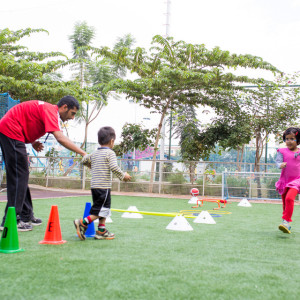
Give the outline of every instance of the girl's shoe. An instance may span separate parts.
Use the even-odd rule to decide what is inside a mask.
[[[283,231],[282,232],[290,234],[291,232],[291,226],[288,224],[290,223],[285,220],[283,220],[283,221],[279,226],[279,230]]]

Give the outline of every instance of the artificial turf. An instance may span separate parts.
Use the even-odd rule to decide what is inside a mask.
[[[174,231],[166,230],[166,226],[172,221],[171,217],[145,215],[142,219],[121,218],[122,212],[112,212],[113,223],[107,224],[108,229],[116,234],[115,240],[95,240],[90,238],[81,242],[76,235],[72,219],[82,217],[86,202],[92,201],[89,196],[80,197],[34,200],[35,215],[43,219],[44,223],[30,232],[18,232],[19,245],[26,251],[13,254],[0,254],[1,278],[0,299],[93,299],[261,299],[299,299],[300,251],[300,206],[295,207],[292,226],[292,235],[284,234],[277,229],[281,219],[282,205],[252,203],[252,207],[239,207],[236,202],[230,203],[223,209],[232,213],[215,217],[216,225],[193,223],[193,219],[187,219],[194,231]],[[175,212],[192,209],[187,200],[120,196],[112,196],[112,208],[126,209],[130,206],[136,206],[140,211]],[[47,222],[52,205],[58,206],[62,238],[68,242],[61,245],[42,245],[38,242],[43,240]],[[201,209],[209,210],[217,205],[206,202]],[[0,203],[0,212],[4,211],[5,203]]]

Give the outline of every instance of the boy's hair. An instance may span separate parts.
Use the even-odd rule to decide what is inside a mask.
[[[298,146],[300,143],[300,128],[293,127],[289,127],[291,128],[286,129],[283,134],[283,139],[284,143],[286,140],[286,136],[290,134],[294,134],[296,138],[297,144]]]
[[[69,110],[70,109],[74,109],[72,108],[76,107],[78,111],[79,109],[79,104],[76,98],[75,98],[71,96],[66,96],[62,98],[61,98],[57,104],[58,107],[60,107],[66,104]]]
[[[112,127],[106,126],[107,127],[102,127],[98,132],[98,142],[100,145],[104,145],[108,144],[113,138],[115,141],[116,137],[115,131]]]

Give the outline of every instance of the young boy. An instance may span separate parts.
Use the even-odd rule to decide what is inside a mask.
[[[84,157],[82,161],[83,164],[91,168],[91,173],[92,177],[91,182],[91,188],[93,203],[90,211],[90,215],[83,219],[78,219],[74,220],[74,223],[78,236],[81,240],[85,240],[85,234],[88,224],[99,218],[98,229],[94,238],[99,240],[108,239],[114,239],[114,234],[109,232],[106,228],[105,225],[106,218],[111,214],[110,210],[111,206],[111,195],[110,195],[112,183],[112,171],[120,180],[129,181],[132,177],[127,173],[123,173],[117,164],[117,160],[115,152],[112,150],[116,136],[114,129],[110,127],[102,127],[98,132],[98,141],[101,147],[100,147],[93,153]]]

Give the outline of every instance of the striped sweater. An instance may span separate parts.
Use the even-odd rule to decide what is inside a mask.
[[[107,189],[111,188],[112,184],[112,173],[122,181],[125,175],[117,164],[117,158],[115,152],[109,148],[105,147],[101,147],[91,154],[84,157],[82,161],[83,164],[91,167],[91,173],[92,177],[91,182],[91,189],[101,188],[102,189]]]

